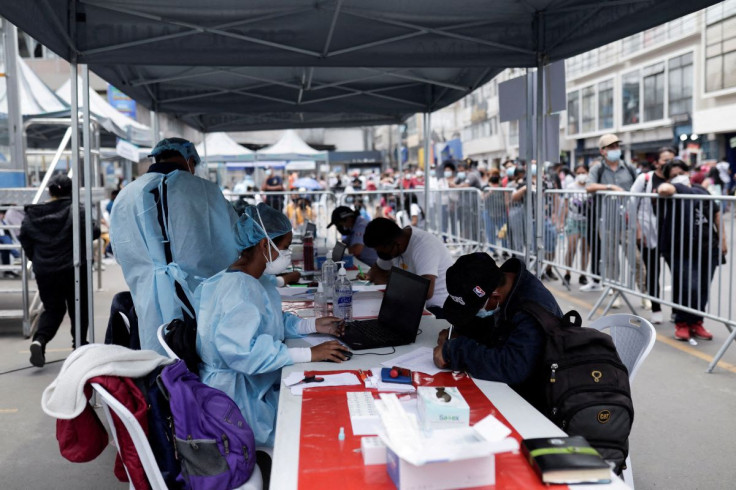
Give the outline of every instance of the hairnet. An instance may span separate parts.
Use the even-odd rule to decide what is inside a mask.
[[[248,206],[235,224],[235,239],[239,249],[243,250],[251,247],[255,245],[267,235],[273,240],[286,234],[293,230],[290,221],[284,214],[261,202],[258,206]],[[265,230],[261,226],[261,220]]]
[[[194,145],[189,141],[185,139],[176,137],[171,137],[159,141],[148,156],[151,157],[155,157],[165,151],[175,151],[179,153],[187,160],[193,158],[197,166],[200,162],[200,158]]]

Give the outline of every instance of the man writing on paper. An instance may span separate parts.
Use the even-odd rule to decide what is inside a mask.
[[[348,252],[370,267],[374,265],[377,259],[376,251],[370,247],[364,245],[364,234],[369,221],[360,215],[360,213],[346,206],[338,206],[333,210],[328,228],[335,225],[338,231],[342,236],[342,240],[348,247]]]
[[[436,236],[423,230],[412,227],[401,228],[394,222],[386,218],[376,218],[368,224],[365,233],[365,245],[376,250],[378,259],[368,272],[367,277],[375,284],[387,284],[391,267],[395,266],[412,273],[423,276],[431,281],[427,296],[426,308],[438,318],[444,318],[442,307],[447,296],[447,290],[445,286],[445,272],[452,263],[452,257],[440,239]]]
[[[542,406],[544,394],[533,388],[531,379],[542,357],[545,340],[542,328],[523,308],[524,302],[533,301],[561,318],[562,313],[554,297],[534,275],[527,271],[522,261],[516,258],[509,259],[499,268],[487,253],[479,252],[462,256],[447,270],[446,281],[448,296],[443,308],[447,320],[454,326],[452,338],[448,338],[448,329],[440,332],[434,354],[434,361],[437,367],[469,372],[473,377],[487,380],[505,382],[535,407]]]

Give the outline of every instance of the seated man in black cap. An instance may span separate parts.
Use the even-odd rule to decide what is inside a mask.
[[[545,343],[543,330],[530,314],[526,313],[523,307],[526,302],[532,301],[561,317],[562,313],[554,297],[534,275],[527,271],[522,261],[516,258],[509,259],[499,268],[487,253],[480,252],[462,256],[446,271],[446,282],[448,297],[444,305],[444,313],[448,321],[455,327],[452,331],[452,338],[448,338],[448,329],[440,332],[437,346],[434,350],[434,362],[439,367],[468,372],[476,378],[507,383],[531,404],[538,408],[543,406],[544,393],[534,389],[532,375],[538,370]]]
[[[355,211],[348,207],[344,206],[339,206],[333,210],[330,223],[327,227],[335,225],[338,231],[342,236],[342,240],[348,247],[348,252],[370,267],[374,265],[378,257],[376,250],[365,245],[364,240],[364,234],[369,221],[362,217],[359,212]]]

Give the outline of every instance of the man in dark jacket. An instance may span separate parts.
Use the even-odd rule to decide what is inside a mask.
[[[448,296],[443,308],[447,319],[453,326],[451,339],[446,329],[440,333],[437,346],[434,351],[434,362],[439,367],[468,372],[474,377],[487,380],[507,383],[535,407],[541,407],[543,403],[543,394],[534,389],[535,374],[542,355],[545,342],[543,330],[530,314],[524,312],[523,305],[530,300],[562,318],[562,312],[553,296],[535,276],[526,270],[523,262],[515,258],[509,259],[499,268],[487,253],[474,253],[460,257],[446,272]]]
[[[75,326],[74,322],[75,310],[75,280],[73,260],[73,217],[71,204],[72,180],[63,175],[56,175],[49,181],[50,202],[25,206],[25,218],[22,222],[19,239],[26,254],[32,262],[40,297],[44,310],[39,320],[38,328],[33,337],[30,362],[37,367],[43,367],[45,363],[45,346],[55,336],[67,310],[71,320],[72,346],[76,347],[74,338]],[[86,344],[87,328],[87,288],[85,260],[83,254],[80,275],[80,305],[82,313],[81,318],[81,345]],[[98,238],[100,234],[99,228],[94,228],[93,237]],[[80,213],[80,223],[84,223],[84,214]],[[84,244],[83,233],[79,243]]]

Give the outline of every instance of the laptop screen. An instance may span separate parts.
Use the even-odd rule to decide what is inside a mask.
[[[332,254],[332,261],[335,262],[343,260],[344,254],[347,247],[345,243],[338,241],[333,249]]]
[[[393,266],[389,279],[380,310],[378,320],[380,324],[390,325],[396,333],[413,339],[416,335],[427,297],[430,281],[423,277]]]
[[[317,229],[316,224],[311,222],[307,222],[305,229],[304,235],[311,234],[312,238],[316,238],[316,233]]]

